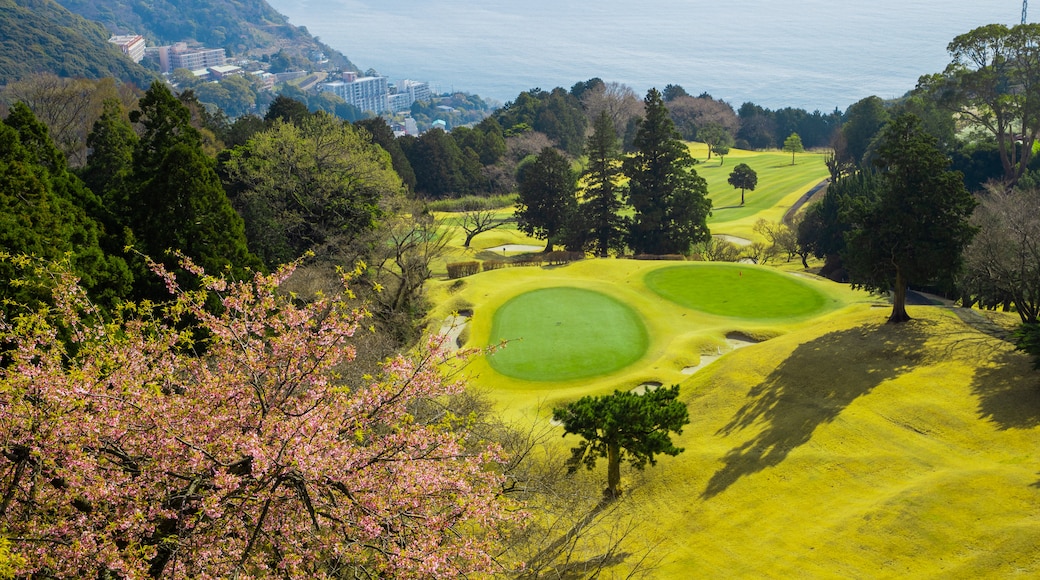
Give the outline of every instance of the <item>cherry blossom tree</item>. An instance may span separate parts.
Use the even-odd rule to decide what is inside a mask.
[[[73,278],[59,268],[35,266],[30,260],[0,256],[27,269],[26,283],[43,280],[53,289],[53,307],[0,320],[0,534],[6,536],[17,576],[153,578],[356,577],[451,577],[497,569],[491,551],[499,535],[516,521],[515,510],[501,498],[501,456],[497,446],[479,443],[447,408],[430,420],[429,406],[462,389],[445,381],[437,369],[446,356],[435,340],[412,355],[386,361],[382,375],[356,387],[336,378],[354,356],[350,337],[363,330],[364,311],[349,306],[345,296],[321,296],[305,303],[278,288],[294,272],[292,266],[236,284],[208,276],[186,259],[182,266],[202,279],[201,290],[185,291],[174,276],[155,266],[175,296],[168,305],[126,306],[114,322],[100,319]],[[219,315],[205,305],[213,294],[220,297]],[[427,410],[420,419],[412,411],[418,405]]]

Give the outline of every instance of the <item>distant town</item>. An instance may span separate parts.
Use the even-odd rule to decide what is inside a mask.
[[[396,135],[418,135],[421,131],[415,120],[407,114],[416,101],[431,102],[434,96],[428,82],[403,79],[400,83],[390,83],[387,77],[376,75],[362,75],[354,71],[333,73],[303,70],[272,73],[264,69],[265,62],[249,59],[229,60],[222,48],[190,47],[185,41],[165,46],[147,46],[143,35],[113,35],[108,41],[118,46],[125,55],[138,64],[147,58],[158,63],[158,69],[167,79],[177,69],[186,69],[200,81],[217,81],[235,75],[250,75],[254,77],[260,90],[271,90],[279,83],[301,80],[293,84],[303,91],[315,93],[329,92],[363,112],[387,117]],[[448,130],[448,123],[441,119],[431,121],[430,126]],[[310,56],[317,63],[326,62],[323,54],[315,53]],[[441,105],[437,107],[447,113],[454,111],[453,107]]]

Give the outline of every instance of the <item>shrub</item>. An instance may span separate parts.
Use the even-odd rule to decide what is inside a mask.
[[[485,260],[482,264],[482,268],[484,272],[500,269],[506,266],[507,264],[504,260],[493,259],[491,260]]]
[[[584,258],[584,253],[571,251],[553,251],[544,255],[544,261],[548,262],[551,265],[555,265],[566,264]]]
[[[543,254],[528,254],[519,256],[512,261],[511,263],[516,266],[540,266],[543,262]]]
[[[447,270],[449,278],[454,279],[472,275],[478,273],[480,270],[480,263],[476,261],[469,261],[465,262],[447,263]]]

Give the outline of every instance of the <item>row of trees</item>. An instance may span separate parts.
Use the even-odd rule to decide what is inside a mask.
[[[638,254],[686,254],[694,243],[706,241],[710,236],[706,223],[711,207],[705,182],[693,168],[695,161],[675,130],[659,91],[651,88],[645,99],[645,117],[639,121],[634,141],[636,152],[622,160],[620,142],[608,113],[601,113],[586,144],[588,166],[582,175],[582,202],[578,201],[578,175],[572,170],[570,161],[554,148],[545,146],[536,158],[519,169],[519,196],[516,217],[521,230],[547,241],[546,252],[559,242],[569,250],[591,250],[602,256],[620,252],[627,246]],[[634,210],[631,219],[622,215],[623,200]],[[621,176],[628,177],[627,187],[621,187]]]

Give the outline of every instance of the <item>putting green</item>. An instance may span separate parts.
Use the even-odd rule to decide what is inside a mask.
[[[707,265],[688,265],[665,268],[649,272],[644,280],[647,287],[659,295],[682,306],[715,315],[751,319],[774,319],[806,316],[823,310],[827,302],[826,296],[790,276],[759,268],[735,265]]]
[[[510,377],[533,381],[561,381],[597,376],[613,372],[638,360],[648,348],[648,334],[640,316],[630,307],[615,299],[595,291],[569,287],[554,287],[528,292],[511,299],[495,311],[490,340],[491,344],[507,341],[507,346],[488,356],[489,364],[498,372]]]

